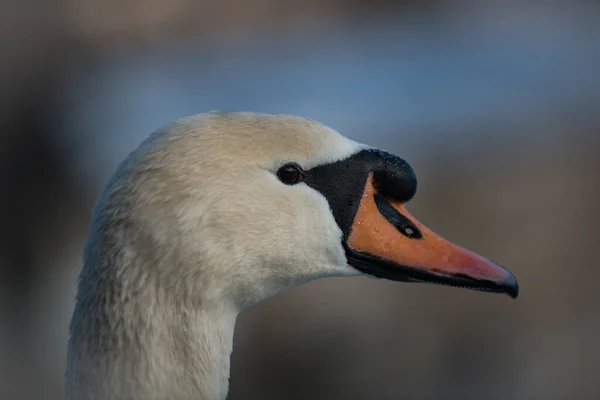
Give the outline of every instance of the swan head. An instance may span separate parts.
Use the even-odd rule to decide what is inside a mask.
[[[111,274],[137,280],[137,289],[150,285],[163,288],[166,295],[201,302],[226,302],[241,309],[316,278],[365,275],[397,281],[442,284],[518,296],[518,287],[515,277],[501,266],[447,241],[434,233],[409,214],[404,205],[416,194],[417,178],[411,166],[400,157],[351,141],[332,129],[313,121],[293,116],[240,113],[211,112],[180,120],[154,133],[123,162],[98,201],[94,213],[91,236],[85,252],[86,264],[111,263],[120,267]]]

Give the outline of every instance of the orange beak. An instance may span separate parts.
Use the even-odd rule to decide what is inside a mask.
[[[349,261],[362,271],[380,277],[399,281],[433,283],[491,292],[506,293],[515,299],[518,295],[518,285],[515,277],[503,267],[444,239],[426,227],[409,214],[404,205],[400,202],[388,199],[378,193],[373,184],[373,177],[370,173],[346,243],[349,250]]]

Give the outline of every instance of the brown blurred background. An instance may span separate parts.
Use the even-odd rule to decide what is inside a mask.
[[[312,283],[243,312],[236,330],[230,399],[600,399],[600,266],[597,241],[600,222],[600,5],[599,1],[457,0],[343,0],[224,0],[216,3],[202,0],[4,0],[0,5],[0,175],[2,182],[0,201],[0,399],[60,399],[67,330],[91,207],[102,186],[119,161],[151,131],[178,117],[214,109],[293,113],[320,120],[356,140],[384,148],[411,161],[420,179],[419,192],[409,209],[442,235],[509,267],[519,278],[522,293],[519,299],[423,285],[407,285],[367,279],[325,280]]]

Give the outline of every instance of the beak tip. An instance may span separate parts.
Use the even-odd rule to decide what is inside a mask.
[[[506,290],[506,293],[513,299],[517,299],[519,294],[519,285],[514,275],[510,274],[504,285]]]

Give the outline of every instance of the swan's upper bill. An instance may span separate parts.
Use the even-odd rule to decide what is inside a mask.
[[[245,307],[319,277],[369,275],[398,281],[443,284],[518,296],[517,279],[504,268],[439,237],[411,216],[403,205],[415,195],[417,183],[414,171],[407,162],[397,156],[348,140],[330,128],[308,119],[281,115],[211,112],[180,120],[152,134],[120,166],[95,205],[78,286],[76,304],[71,324],[65,390],[67,398],[80,399],[130,398],[221,399],[226,396],[233,328],[237,314]]]
[[[404,205],[415,195],[417,184],[416,176],[408,163],[399,157],[374,149],[365,149],[345,159],[306,171],[305,183],[322,192],[328,200],[335,218],[343,233],[343,244],[349,265],[366,274],[397,281],[441,284],[483,291],[507,293],[515,299],[518,295],[518,285],[514,276],[506,269],[476,254],[449,242],[430,230],[409,214]]]

